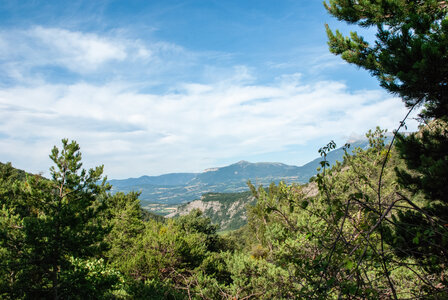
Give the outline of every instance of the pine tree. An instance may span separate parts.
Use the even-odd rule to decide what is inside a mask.
[[[407,107],[425,106],[420,115],[425,123],[418,133],[414,133],[407,137],[398,135],[397,149],[400,156],[406,163],[406,167],[395,167],[399,184],[411,193],[411,197],[400,193],[401,200],[406,202],[409,207],[400,210],[394,221],[395,226],[393,236],[388,242],[393,246],[400,257],[417,259],[419,266],[432,273],[429,278],[439,275],[441,284],[446,286],[448,233],[448,203],[446,182],[448,177],[448,24],[448,6],[446,1],[434,0],[417,1],[401,0],[329,0],[325,5],[330,14],[345,22],[363,27],[377,27],[376,39],[372,45],[356,33],[351,33],[350,37],[345,37],[337,30],[334,34],[327,25],[330,51],[340,56],[345,60],[367,70],[379,80],[381,86],[390,92],[401,97]],[[427,285],[427,289],[437,294],[440,290],[440,286]]]
[[[422,266],[432,273],[441,274],[448,272],[448,187],[447,183],[448,173],[448,123],[443,119],[438,119],[430,122],[418,132],[406,137],[398,136],[397,145],[400,155],[406,163],[407,168],[396,168],[399,183],[412,193],[412,197],[408,198],[402,195],[403,199],[413,205],[412,209],[401,212],[398,219],[399,223],[395,231],[395,245],[402,255],[410,256],[418,259]],[[448,280],[441,277],[447,285]]]
[[[94,257],[102,252],[105,245],[103,241],[107,229],[101,222],[99,215],[104,209],[105,192],[108,188],[104,180],[99,184],[103,170],[103,166],[87,171],[82,168],[80,148],[76,142],[64,139],[62,151],[54,147],[50,156],[56,166],[50,168],[52,178],[49,180],[38,175],[27,175],[26,182],[14,182],[15,188],[1,199],[2,211],[0,222],[0,244],[1,252],[6,259],[9,278],[2,283],[9,282],[3,286],[11,298],[66,298],[70,296],[81,296],[92,289],[85,272],[79,272],[80,262],[76,268],[74,262],[79,259],[84,260]],[[1,181],[10,180],[5,175]],[[100,287],[97,291],[105,291]]]
[[[382,87],[392,93],[400,96],[408,107],[416,105],[425,104],[424,117],[439,117],[448,115],[448,21],[447,17],[448,9],[446,1],[434,0],[417,1],[401,0],[330,0],[324,4],[330,14],[343,21],[363,27],[376,27],[377,31],[374,43],[370,44],[355,32],[350,33],[350,37],[345,37],[337,30],[334,34],[327,25],[328,44],[331,52],[341,56],[346,61],[367,70],[378,79]]]

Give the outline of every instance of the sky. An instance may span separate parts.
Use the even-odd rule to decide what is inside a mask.
[[[317,150],[333,139],[340,147],[349,139],[362,137],[370,129],[380,126],[391,131],[397,127],[407,111],[401,100],[385,92],[366,71],[346,63],[328,51],[325,24],[346,34],[355,29],[372,41],[375,31],[350,27],[329,16],[320,1],[298,0],[161,0],[31,1],[1,0],[0,6],[0,161],[30,172],[47,175],[52,163],[48,156],[54,145],[60,147],[62,137],[80,143],[85,169],[104,164],[105,175],[115,179],[179,172],[200,172],[207,168],[224,166],[243,160],[254,162],[277,162],[300,166],[319,156]],[[407,123],[409,131],[417,129],[416,123],[411,120]]]

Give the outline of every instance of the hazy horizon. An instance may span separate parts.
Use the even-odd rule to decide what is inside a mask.
[[[333,139],[341,147],[350,137],[361,136],[378,125],[390,131],[397,128],[406,111],[402,101],[385,92],[367,72],[347,64],[328,52],[324,23],[348,35],[350,28],[329,16],[320,1],[109,1],[6,1],[0,3],[0,62],[3,71],[0,77],[0,160],[30,172],[48,174],[50,149],[64,138],[76,140],[80,144],[85,168],[105,164],[105,174],[110,178],[125,178],[181,172],[197,172],[206,168],[224,166],[242,160],[254,162],[277,162],[300,166],[319,156],[317,150]],[[410,120],[408,130],[416,130],[416,123]],[[370,30],[362,32],[369,39]]]

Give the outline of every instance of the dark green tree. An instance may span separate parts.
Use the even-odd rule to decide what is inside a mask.
[[[448,123],[441,118],[430,122],[418,132],[406,137],[398,135],[397,147],[401,156],[405,160],[407,168],[396,168],[399,183],[411,192],[412,197],[400,196],[412,205],[410,209],[400,212],[394,242],[399,254],[416,258],[423,267],[432,273],[439,274],[444,284],[448,283],[445,275],[448,271],[448,187],[447,183],[448,173]]]
[[[206,238],[206,246],[209,251],[217,251],[218,238],[217,231],[219,226],[211,224],[210,218],[203,216],[203,211],[196,209],[191,211],[188,215],[181,216],[176,219],[176,224],[187,234],[203,234]]]
[[[21,180],[25,180],[25,173],[13,168],[11,163],[0,164],[0,298],[7,298],[11,296],[12,286],[16,285],[18,276],[20,276],[20,253],[23,246],[24,238],[23,232],[16,229],[22,227],[22,221],[16,211],[23,211],[22,201],[20,201],[22,184]]]
[[[2,208],[0,227],[0,242],[1,252],[6,259],[8,271],[4,286],[6,294],[13,298],[67,298],[71,296],[81,297],[86,296],[98,298],[112,286],[113,281],[100,280],[102,286],[95,286],[95,283],[90,281],[89,271],[80,271],[81,266],[88,266],[78,260],[87,260],[97,257],[105,248],[104,237],[107,231],[99,215],[105,209],[104,201],[108,187],[104,180],[99,184],[103,170],[103,166],[87,171],[82,168],[80,148],[76,142],[64,139],[62,150],[54,147],[50,157],[56,165],[50,168],[51,180],[35,175],[28,175],[26,181],[13,183],[12,188],[1,200]],[[12,176],[2,176],[2,182],[8,182]]]
[[[330,0],[324,4],[328,12],[340,20],[366,28],[375,27],[377,31],[375,41],[371,44],[355,32],[350,33],[350,37],[344,37],[340,31],[332,32],[327,24],[328,43],[331,52],[341,56],[346,61],[367,70],[378,79],[382,87],[392,93],[400,96],[408,107],[418,104],[425,104],[424,117],[440,117],[448,114],[448,23],[447,14],[448,10],[446,1],[434,0],[416,1],[398,0]]]
[[[376,38],[372,44],[353,31],[349,37],[344,37],[339,31],[333,32],[327,27],[330,51],[341,56],[344,60],[368,71],[379,80],[381,86],[393,94],[400,96],[409,108],[424,105],[420,115],[425,123],[418,133],[414,133],[407,137],[398,135],[397,151],[400,157],[404,159],[406,166],[396,166],[397,180],[411,195],[399,194],[401,200],[407,202],[407,208],[402,208],[394,218],[394,232],[388,241],[400,257],[417,259],[418,265],[430,273],[421,276],[426,280],[426,289],[438,294],[442,287],[432,285],[431,281],[438,277],[440,284],[446,286],[448,233],[448,203],[446,182],[448,177],[448,92],[448,7],[446,1],[434,0],[417,1],[401,0],[330,0],[323,4],[331,14],[340,20],[366,28],[371,27],[376,28]]]
[[[120,270],[125,271],[122,267],[136,254],[131,251],[133,245],[137,243],[145,227],[142,217],[142,211],[138,197],[139,193],[133,192],[126,194],[120,192],[108,198],[108,207],[104,216],[111,229],[105,240],[109,243],[110,247],[106,254],[109,261],[112,265]]]

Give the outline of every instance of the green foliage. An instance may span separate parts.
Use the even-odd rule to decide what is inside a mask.
[[[104,215],[105,220],[111,229],[105,240],[108,242],[110,249],[107,251],[106,256],[109,260],[111,264],[120,270],[122,265],[134,255],[129,250],[143,232],[145,226],[142,217],[142,212],[138,198],[138,193],[132,192],[128,194],[119,193],[107,198],[107,210]]]
[[[255,201],[248,209],[248,224],[236,231],[218,235],[218,227],[198,209],[176,219],[162,220],[142,210],[138,193],[110,195],[100,167],[87,171],[82,168],[79,144],[62,140],[62,149],[54,148],[50,156],[55,165],[51,169],[51,180],[15,169],[9,164],[0,164],[0,298],[11,299],[71,298],[82,299],[294,299],[447,299],[448,201],[447,197],[448,159],[447,99],[448,33],[447,5],[445,1],[365,0],[329,0],[325,5],[329,12],[341,20],[364,27],[377,27],[376,41],[371,45],[355,32],[348,38],[327,28],[330,50],[347,61],[371,72],[389,92],[400,95],[408,107],[424,104],[423,116],[427,124],[408,137],[397,135],[397,147],[385,146],[385,132],[378,128],[368,133],[370,149],[356,148],[351,155],[347,152],[342,163],[330,164],[330,151],[337,147],[333,141],[318,150],[322,157],[321,170],[307,185],[271,184],[268,189],[249,185]],[[208,194],[202,201],[211,202],[220,197],[220,204],[229,211],[241,194]],[[234,168],[253,168],[246,161],[222,170],[227,178],[234,178]],[[215,183],[218,172],[200,174]],[[272,172],[273,166],[264,165],[262,170]],[[177,180],[189,180],[190,175],[183,174]]]
[[[164,222],[165,218],[161,215],[151,212],[145,209],[141,208],[142,220],[147,221],[151,220],[155,220],[159,222]]]
[[[442,118],[431,122],[417,133],[412,134],[407,137],[402,136],[398,136],[397,147],[400,152],[401,157],[406,161],[407,167],[410,171],[397,169],[400,183],[405,186],[415,194],[420,192],[424,193],[426,198],[431,201],[439,200],[448,205],[448,186],[445,181],[448,177],[448,122]]]
[[[365,27],[377,27],[376,40],[371,45],[356,33],[351,33],[349,38],[345,37],[337,30],[335,34],[327,27],[330,51],[340,56],[345,60],[367,70],[379,80],[381,85],[390,92],[400,96],[408,107],[424,104],[425,107],[421,114],[426,124],[419,131],[408,136],[397,135],[397,153],[406,163],[401,165],[395,164],[396,178],[393,183],[399,183],[396,196],[401,205],[400,209],[394,208],[395,212],[379,221],[381,252],[384,252],[384,242],[391,246],[395,254],[402,260],[415,260],[415,267],[408,261],[402,264],[417,275],[423,283],[422,287],[425,297],[446,297],[446,275],[448,236],[448,204],[446,178],[448,178],[448,139],[447,128],[448,106],[447,90],[448,58],[448,7],[445,1],[434,0],[422,1],[386,0],[376,1],[366,0],[358,1],[330,0],[325,5],[328,11],[340,20]],[[384,254],[382,264],[386,276],[388,268]],[[381,185],[378,189],[378,201],[383,199]],[[388,278],[390,289],[394,286],[393,278]],[[400,295],[392,291],[394,299]]]
[[[426,103],[426,111],[422,114],[428,117],[440,117],[448,114],[448,84],[447,80],[448,68],[448,22],[447,15],[448,9],[445,1],[433,0],[420,1],[388,0],[375,1],[371,0],[350,1],[344,0],[330,0],[324,3],[329,13],[340,20],[363,27],[375,27],[377,31],[375,41],[371,44],[355,32],[350,33],[350,37],[344,37],[338,30],[334,33],[327,27],[330,51],[340,56],[345,60],[367,70],[378,79],[382,87],[394,94],[398,94],[408,107],[418,104]]]
[[[438,119],[421,128],[418,133],[414,133],[407,137],[399,136],[397,146],[400,152],[401,157],[405,159],[407,168],[396,168],[399,183],[411,193],[410,198],[402,195],[403,199],[412,205],[412,209],[404,210],[399,213],[396,220],[397,224],[393,243],[399,255],[405,257],[411,257],[417,259],[423,268],[436,275],[441,277],[444,285],[448,283],[443,276],[447,272],[448,256],[447,250],[448,246],[448,203],[446,178],[448,178],[448,125],[444,119]]]
[[[89,172],[81,170],[79,147],[64,140],[63,151],[53,150],[52,157],[56,164],[52,171],[52,180],[15,171],[10,165],[0,165],[0,258],[2,262],[0,292],[1,298],[21,298],[170,299],[274,299],[294,298],[317,299],[442,298],[446,296],[446,237],[444,199],[434,195],[444,184],[424,185],[436,172],[426,171],[430,164],[443,165],[446,153],[436,150],[429,163],[423,158],[418,165],[403,161],[394,147],[389,152],[385,144],[385,132],[378,128],[366,134],[370,144],[369,149],[354,148],[352,156],[347,152],[343,162],[330,166],[325,163],[328,153],[337,146],[333,142],[320,149],[323,158],[322,171],[307,185],[272,184],[267,188],[249,185],[255,201],[248,209],[248,224],[236,231],[218,235],[218,227],[198,209],[175,219],[161,220],[149,217],[141,208],[138,193],[109,195],[105,183],[99,184],[101,168]],[[443,148],[437,137],[446,133],[442,129],[425,133],[423,128],[418,137],[428,135],[423,146],[420,139],[413,140],[416,153],[422,147]],[[226,199],[232,204],[240,196],[231,194]],[[215,201],[215,195],[211,194],[203,200]]]
[[[25,171],[17,169],[12,167],[11,163],[8,163],[4,164],[0,162],[0,177],[6,180],[6,179],[10,181],[10,183],[14,183],[13,182],[18,180],[22,181],[26,179],[26,175]]]
[[[69,298],[75,296],[79,299],[110,299],[115,297],[114,292],[124,288],[123,287],[124,280],[121,274],[117,271],[108,267],[103,259],[83,259],[70,257],[71,268],[61,273],[61,281],[69,283],[70,284],[64,284],[64,290],[59,292],[62,294],[61,298]]]
[[[7,171],[1,173],[0,186],[1,200],[0,227],[0,253],[4,265],[1,284],[2,292],[12,298],[41,298],[45,297],[64,298],[84,291],[84,283],[78,286],[72,283],[74,267],[72,259],[88,259],[101,253],[105,246],[103,238],[107,231],[99,216],[105,207],[102,201],[108,188],[104,183],[96,184],[101,178],[103,167],[98,167],[88,171],[81,169],[81,157],[78,144],[64,140],[62,151],[55,147],[50,156],[55,164],[51,169],[52,181],[37,175],[27,175],[26,181],[16,181],[16,173],[10,171],[10,166],[6,165]],[[98,289],[101,294],[105,289]]]
[[[385,133],[378,128],[367,135],[371,147],[367,150],[355,149],[353,155],[346,155],[343,164],[338,164],[317,175],[315,182],[303,186],[279,184],[270,186],[268,190],[251,187],[257,199],[256,205],[250,209],[248,228],[252,231],[252,242],[245,249],[246,255],[256,261],[266,262],[263,266],[255,264],[251,264],[253,275],[268,278],[268,274],[278,274],[268,279],[276,284],[274,288],[236,280],[235,274],[231,272],[234,279],[232,285],[235,292],[244,285],[251,286],[251,290],[246,293],[257,295],[268,295],[272,298],[289,298],[288,293],[309,299],[356,298],[362,299],[427,297],[443,291],[444,279],[435,277],[410,257],[399,254],[398,237],[405,240],[413,231],[402,227],[402,233],[396,230],[400,214],[414,208],[401,197],[411,195],[398,184],[394,166],[404,169],[406,165],[399,158],[394,149],[388,153],[385,143]],[[390,163],[383,170],[383,162],[387,156]],[[417,242],[414,235],[406,241]],[[422,242],[425,237],[421,235],[418,242]],[[257,275],[261,268],[264,275]],[[278,295],[274,292],[279,287]]]
[[[111,245],[121,245],[121,241],[127,241],[123,247],[112,246],[110,253],[118,253],[114,256],[111,255],[111,263],[125,275],[129,278],[129,282],[127,292],[134,297],[145,297],[149,295],[154,298],[164,299],[169,298],[182,298],[185,293],[196,294],[195,286],[199,285],[197,276],[208,276],[207,273],[216,274],[223,271],[222,267],[216,266],[212,258],[222,246],[221,238],[216,234],[217,227],[211,224],[210,219],[204,218],[198,209],[177,219],[170,219],[165,222],[160,222],[153,220],[138,223],[144,226],[139,226],[137,231],[128,231],[126,239],[112,239]],[[126,228],[132,228],[126,221],[122,226]],[[117,195],[121,198],[125,197],[129,200],[130,195]],[[126,212],[121,209],[117,209],[121,216]],[[153,288],[157,286],[163,287],[161,291]],[[133,211],[138,211],[138,207],[134,207]],[[123,230],[117,229],[121,234]],[[134,217],[134,221],[139,219]]]

